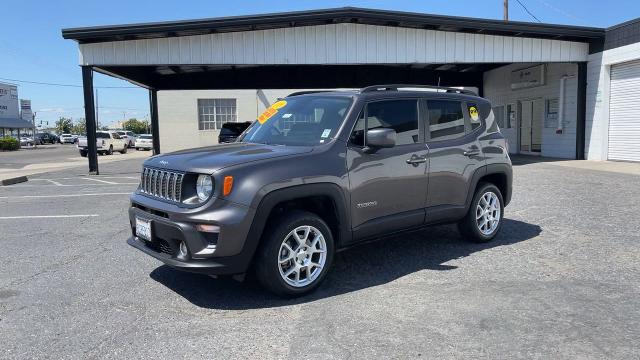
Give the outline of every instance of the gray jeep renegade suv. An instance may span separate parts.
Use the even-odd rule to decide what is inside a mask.
[[[457,222],[463,238],[481,243],[490,240],[500,231],[505,207],[511,199],[512,171],[505,140],[498,128],[488,101],[467,91],[452,88],[418,89],[435,87],[412,85],[381,85],[354,91],[308,92],[293,94],[273,104],[233,143],[154,156],[144,163],[140,186],[131,197],[129,213],[132,236],[128,241],[130,245],[177,269],[211,275],[245,274],[250,268],[263,286],[280,295],[295,296],[310,292],[320,284],[330,268],[335,252],[358,243],[402,231],[440,223]]]

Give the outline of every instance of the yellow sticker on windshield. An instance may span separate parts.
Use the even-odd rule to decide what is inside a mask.
[[[474,106],[470,106],[469,109],[469,114],[472,120],[474,121],[478,121],[479,117],[479,114],[477,108]]]
[[[264,124],[267,120],[277,113],[279,109],[283,108],[288,103],[284,100],[280,100],[273,104],[262,113],[257,119],[260,124]]]

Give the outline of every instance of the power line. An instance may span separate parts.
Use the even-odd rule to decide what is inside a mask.
[[[557,7],[551,4],[544,0],[536,0],[539,2],[556,12],[574,20],[580,21],[584,22],[585,20],[576,16],[572,15],[572,14]]]
[[[524,10],[532,17],[537,21],[539,22],[543,22],[540,20],[534,15],[528,9],[520,0],[516,0]]]
[[[14,79],[4,78],[0,77],[0,80],[2,80],[20,83],[25,83],[39,85],[51,86],[70,87],[82,88],[82,85],[57,83],[41,82]],[[111,89],[135,89],[140,88],[135,86],[94,86],[94,88]]]

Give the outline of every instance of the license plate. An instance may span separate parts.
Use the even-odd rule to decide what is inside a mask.
[[[136,218],[136,235],[141,238],[148,241],[151,241],[151,226],[150,221],[141,219],[140,218]]]

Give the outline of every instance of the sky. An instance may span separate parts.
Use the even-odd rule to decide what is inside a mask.
[[[247,0],[224,1],[186,0],[177,1],[157,0],[55,0],[4,0],[0,6],[0,81],[17,84],[20,98],[32,100],[33,110],[37,113],[36,122],[42,121],[51,125],[61,116],[78,119],[84,116],[81,74],[79,66],[77,45],[74,41],[61,39],[62,28],[204,18],[349,6],[459,16],[501,19],[503,14],[503,0],[378,0],[342,1],[326,0],[320,1],[298,0],[251,1]],[[608,27],[640,16],[640,0],[510,0],[510,20],[521,21],[552,23],[600,27]],[[93,83],[98,89],[100,123],[104,125],[126,118],[148,119],[148,91],[131,85],[124,81],[96,74]],[[53,86],[30,84],[29,81],[62,84],[71,86]],[[523,4],[533,16],[527,13],[519,3]]]

